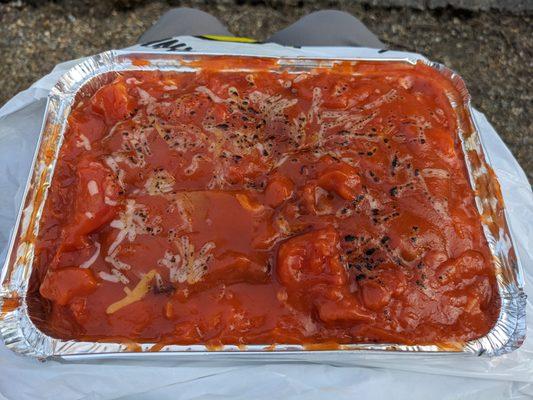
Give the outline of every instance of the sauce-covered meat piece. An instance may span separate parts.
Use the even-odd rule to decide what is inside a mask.
[[[306,344],[377,342],[417,344],[464,341],[485,335],[495,322],[500,305],[489,251],[469,184],[458,135],[458,119],[449,99],[458,96],[451,84],[428,66],[397,63],[341,63],[331,68],[296,73],[267,71],[273,60],[249,59],[244,73],[230,67],[235,59],[213,58],[208,69],[182,73],[149,71],[124,72],[73,108],[40,225],[31,295],[40,305],[35,323],[50,336],[88,340],[118,340],[206,345],[295,343]]]
[[[72,219],[65,228],[63,238],[62,248],[83,246],[85,240],[89,234],[110,221],[116,215],[119,188],[112,177],[111,170],[100,163],[86,159],[82,159],[78,165],[77,172],[77,188],[75,196]]]

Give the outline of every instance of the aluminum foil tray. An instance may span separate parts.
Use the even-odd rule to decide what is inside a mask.
[[[259,345],[239,346],[227,345],[216,350],[200,345],[159,345],[155,343],[123,343],[89,342],[57,339],[46,335],[36,328],[29,315],[26,298],[34,259],[34,243],[39,231],[39,223],[56,163],[71,108],[79,98],[92,95],[97,89],[111,81],[118,72],[130,70],[192,71],[189,62],[194,61],[195,68],[218,54],[170,53],[164,50],[142,51],[110,51],[86,59],[63,76],[49,94],[46,113],[33,164],[1,277],[0,296],[0,333],[6,346],[15,352],[41,359],[57,359],[67,361],[89,361],[102,358],[113,359],[160,360],[164,359],[198,361],[206,360],[245,361],[311,361],[349,363],[374,353],[398,354],[453,355],[458,356],[473,355],[496,356],[516,350],[524,341],[526,329],[525,305],[526,297],[523,291],[523,278],[507,224],[503,201],[496,177],[486,162],[480,136],[471,112],[470,99],[463,80],[454,72],[439,64],[407,58],[383,59],[353,58],[348,61],[404,62],[408,63],[425,62],[437,70],[456,87],[462,98],[460,105],[451,100],[459,119],[459,136],[462,142],[465,159],[478,210],[482,218],[483,229],[493,256],[493,261],[501,303],[501,308],[496,324],[486,336],[464,343],[446,346],[432,345],[415,346],[411,345],[364,343],[341,345],[336,350],[312,350],[300,345]],[[278,70],[302,71],[332,65],[336,59],[299,58],[279,57],[276,63]],[[237,55],[241,57],[256,57],[247,55]]]

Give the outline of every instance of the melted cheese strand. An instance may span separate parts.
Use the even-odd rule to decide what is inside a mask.
[[[124,290],[126,294],[124,298],[114,303],[107,307],[106,312],[108,314],[112,314],[124,307],[141,300],[146,294],[149,291],[151,282],[154,278],[156,274],[156,270],[151,270],[145,275],[144,275],[132,291],[127,286]]]
[[[93,255],[87,260],[81,264],[80,265],[79,267],[82,268],[88,268],[95,262],[98,257],[100,253],[101,246],[100,243],[96,242],[95,241],[95,245],[96,249]]]

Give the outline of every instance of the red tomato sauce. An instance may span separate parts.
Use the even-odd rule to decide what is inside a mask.
[[[459,98],[449,81],[425,65],[362,63],[300,73],[270,73],[263,62],[244,72],[207,69],[184,73],[136,71],[124,73],[73,108],[41,222],[29,309],[40,329],[57,338],[107,341],[118,340],[183,344],[305,344],[379,342],[421,344],[460,342],[484,336],[496,322],[500,304],[491,258],[470,185],[459,139],[457,116],[448,98]]]

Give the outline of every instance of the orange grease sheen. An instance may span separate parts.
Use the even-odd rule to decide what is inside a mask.
[[[210,68],[196,73],[126,72],[73,109],[41,223],[29,305],[37,325],[49,335],[66,339],[192,344],[221,345],[296,343],[329,348],[334,344],[370,342],[425,344],[461,342],[485,335],[495,323],[500,305],[489,249],[483,235],[457,134],[457,117],[445,93],[460,100],[451,83],[427,66],[366,62],[303,74],[267,72],[272,60],[251,60],[251,72],[223,71],[232,60],[214,60]],[[108,308],[133,291],[135,295],[124,306]]]

